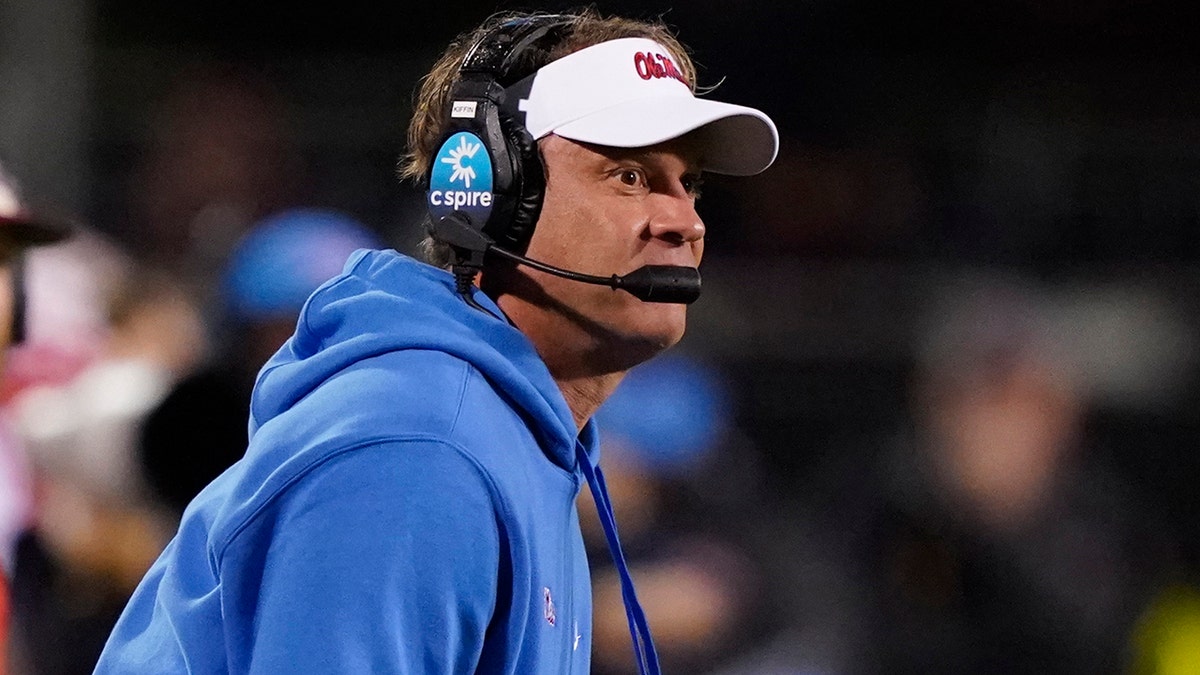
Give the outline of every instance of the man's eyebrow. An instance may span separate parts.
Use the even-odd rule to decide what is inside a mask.
[[[613,148],[611,153],[605,153],[610,160],[617,161],[633,161],[645,164],[650,164],[669,156],[680,156],[672,150],[650,148]],[[703,171],[701,157],[683,158],[685,165],[684,174],[699,176]]]

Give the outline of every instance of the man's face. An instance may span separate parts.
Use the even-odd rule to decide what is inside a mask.
[[[703,251],[704,226],[695,208],[699,180],[698,153],[686,137],[647,148],[627,149],[586,145],[552,135],[539,142],[548,177],[542,211],[526,256],[574,271],[606,277],[615,273],[623,275],[648,264],[698,267]],[[516,284],[526,289],[516,294],[551,312],[540,317],[551,334],[562,340],[579,340],[602,351],[617,347],[617,357],[639,362],[676,343],[684,334],[686,305],[646,303],[625,292],[558,278],[523,267],[517,272],[525,277]],[[524,328],[518,316],[513,319]]]

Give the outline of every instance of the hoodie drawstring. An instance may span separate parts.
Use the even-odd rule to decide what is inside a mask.
[[[624,604],[640,675],[660,675],[661,671],[648,624],[643,611],[637,599],[633,582],[618,537],[614,515],[602,472],[599,466],[593,466],[582,444],[576,443],[577,460],[587,479],[612,558],[619,574]]]

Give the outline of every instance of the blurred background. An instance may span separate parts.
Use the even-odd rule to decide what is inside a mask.
[[[768,111],[783,136],[778,163],[757,178],[708,178],[700,208],[708,226],[704,297],[692,309],[689,333],[677,350],[636,370],[599,415],[618,519],[665,664],[671,673],[1200,673],[1200,488],[1200,67],[1190,15],[1169,2],[803,0],[798,2],[595,2],[600,11],[663,19],[677,29],[720,98]],[[414,250],[423,203],[417,188],[394,180],[415,85],[448,41],[495,10],[532,8],[510,3],[162,3],[143,0],[0,0],[0,155],[31,201],[71,213],[85,227],[73,241],[33,253],[29,262],[30,340],[14,352],[0,389],[0,513],[13,612],[10,673],[89,673],[107,631],[193,493],[243,451],[246,399],[256,369],[288,333],[303,297],[360,245]],[[632,665],[619,592],[583,496],[580,504],[596,572],[595,671],[626,674]]]

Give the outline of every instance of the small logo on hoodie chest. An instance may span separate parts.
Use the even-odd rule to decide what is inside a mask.
[[[544,603],[543,612],[545,620],[553,627],[556,623],[556,612],[550,590],[547,586],[543,588]]]

